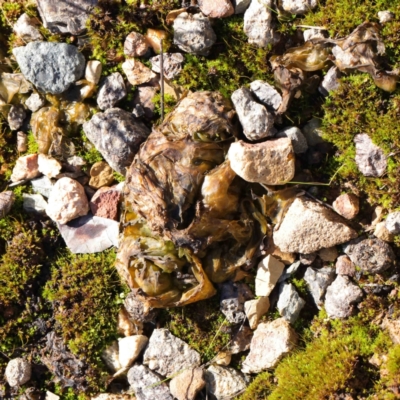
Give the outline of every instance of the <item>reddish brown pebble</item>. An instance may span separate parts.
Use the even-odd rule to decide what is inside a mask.
[[[336,212],[341,215],[347,219],[352,219],[358,214],[359,210],[359,200],[356,195],[349,193],[351,194],[344,194],[339,196],[333,203],[333,207]]]
[[[103,187],[96,192],[92,198],[90,202],[90,208],[94,216],[101,217],[116,220],[118,220],[118,206],[121,196],[120,192],[114,189],[107,187]]]
[[[339,275],[345,275],[353,277],[355,276],[356,269],[355,271],[355,266],[351,260],[350,259],[350,258],[345,255],[339,256],[336,262],[336,273]]]

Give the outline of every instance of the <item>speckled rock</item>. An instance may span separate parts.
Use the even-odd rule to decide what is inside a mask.
[[[333,207],[336,212],[340,215],[347,219],[352,219],[358,214],[359,210],[359,198],[355,195],[351,193],[347,193],[341,195],[335,199],[333,203]]]
[[[250,288],[246,284],[242,283],[234,283],[230,281],[226,281],[220,285],[221,294],[220,301],[220,308],[222,313],[226,316],[227,320],[231,323],[237,324],[243,322],[246,317],[244,310],[244,304],[246,300],[253,298]]]
[[[292,14],[299,15],[305,14],[306,13],[310,11],[316,7],[318,3],[317,0],[282,0],[282,8],[286,11]]]
[[[122,76],[119,72],[115,72],[105,78],[101,83],[99,91],[97,97],[97,104],[101,110],[105,110],[113,107],[121,100],[125,97],[127,93],[124,81]]]
[[[32,154],[18,158],[12,172],[11,178],[10,178],[12,182],[17,182],[23,180],[29,180],[34,178],[40,175],[38,168],[38,154]]]
[[[335,265],[337,275],[346,275],[351,277],[355,277],[356,271],[355,266],[348,256],[344,255],[343,255],[339,257],[338,258]]]
[[[291,141],[294,152],[297,154],[303,153],[307,151],[308,147],[307,141],[305,137],[299,128],[295,127],[287,127],[277,133],[276,136],[277,138],[286,137],[290,139]]]
[[[304,279],[306,282],[316,305],[320,309],[322,308],[325,294],[327,289],[329,285],[331,285],[335,278],[335,269],[330,267],[325,267],[318,269],[308,267],[304,275]]]
[[[128,59],[122,64],[122,68],[129,82],[130,83],[135,86],[149,82],[155,78],[156,74],[149,68],[139,61],[134,59]]]
[[[0,194],[0,219],[5,217],[10,211],[15,201],[15,196],[13,192],[11,191],[6,191],[1,193]]]
[[[171,380],[169,385],[171,394],[178,400],[194,400],[198,392],[204,387],[206,383],[204,377],[203,368],[198,367],[185,370]]]
[[[25,104],[28,108],[30,110],[33,112],[36,112],[46,104],[45,100],[37,93],[32,93],[28,99],[26,100]]]
[[[233,398],[240,393],[246,388],[246,383],[242,374],[235,369],[216,365],[212,365],[205,371],[205,378],[207,386],[207,392],[213,395],[218,400],[222,400],[228,398]]]
[[[107,187],[103,187],[96,191],[89,204],[93,215],[100,217],[105,218],[111,219],[117,221],[118,219],[118,208],[121,197],[121,193],[113,188]]]
[[[278,110],[282,102],[282,97],[278,91],[273,86],[268,83],[261,80],[257,80],[250,83],[250,89],[256,98],[267,107],[270,107],[275,110]]]
[[[365,176],[369,176],[378,177],[382,175],[386,170],[387,164],[387,160],[383,150],[374,144],[371,139],[367,134],[357,134],[354,138],[355,145],[356,149],[356,154],[355,159],[357,166],[361,173]]]
[[[126,38],[124,44],[124,54],[129,57],[140,57],[144,56],[147,52],[149,48],[148,44],[145,37],[141,34],[137,32],[131,32]]]
[[[297,320],[301,311],[305,304],[305,301],[300,297],[295,288],[293,284],[289,283],[282,283],[279,289],[279,297],[277,305],[278,310],[280,315],[292,324]]]
[[[230,16],[234,13],[234,8],[230,0],[198,0],[198,4],[201,11],[204,15],[213,18],[222,18]]]
[[[63,43],[45,42],[31,42],[24,46],[18,47],[13,49],[13,53],[18,63],[25,78],[32,82],[38,89],[46,93],[59,94],[68,89],[72,83],[78,80],[82,77],[85,66],[85,57],[78,51],[77,47]]]
[[[11,387],[17,387],[23,385],[31,379],[31,364],[27,361],[21,358],[16,358],[9,361],[5,370],[5,376],[8,383]]]
[[[395,211],[397,212],[392,212],[388,214],[386,219],[385,222],[386,229],[392,234],[399,234],[400,232],[400,211]]]
[[[7,117],[7,120],[11,130],[16,130],[20,128],[23,124],[24,120],[26,117],[26,113],[25,108],[21,105],[12,105],[10,109],[9,113]]]
[[[34,18],[30,18],[26,13],[23,13],[18,19],[16,23],[14,24],[13,29],[16,34],[26,42],[42,40],[43,38],[38,28],[38,20]]]
[[[245,33],[248,38],[249,43],[254,44],[259,47],[266,47],[276,39],[272,27],[272,0],[251,0],[250,5],[245,12],[244,17],[244,26],[243,28]]]
[[[168,79],[172,79],[180,73],[182,69],[182,64],[184,60],[184,56],[180,53],[163,53],[163,66],[164,76]],[[161,57],[162,56],[158,55],[150,59],[152,66],[152,71],[159,73],[161,72],[160,64],[161,62]]]

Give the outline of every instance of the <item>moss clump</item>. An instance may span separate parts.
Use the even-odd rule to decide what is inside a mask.
[[[245,392],[240,398],[240,400],[262,400],[267,399],[267,397],[271,392],[271,391],[274,386],[272,382],[272,374],[268,372],[262,372],[250,383]]]

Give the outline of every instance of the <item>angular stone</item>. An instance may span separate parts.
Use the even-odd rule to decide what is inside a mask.
[[[301,263],[302,264],[308,266],[312,264],[315,260],[317,256],[317,255],[314,251],[313,253],[305,254],[299,254],[299,259]]]
[[[149,82],[156,77],[156,74],[149,68],[139,61],[134,59],[129,59],[122,64],[122,68],[129,82],[134,86]]]
[[[27,136],[24,132],[20,131],[18,132],[17,133],[17,151],[20,152],[26,152],[28,148],[28,143]]]
[[[388,269],[394,264],[396,257],[391,247],[385,242],[379,239],[366,239],[345,250],[346,254],[348,254],[353,263],[357,266],[364,272],[373,274],[382,272]]]
[[[131,32],[126,38],[124,44],[124,54],[129,57],[142,57],[147,53],[149,46],[147,42],[145,37],[141,34],[137,32]]]
[[[276,284],[284,269],[284,264],[273,257],[273,256],[269,255],[261,261],[258,265],[256,278],[255,281],[255,292],[256,296],[269,296]]]
[[[317,203],[302,197],[297,197],[289,207],[278,230],[274,230],[273,236],[275,244],[283,251],[289,252],[308,253],[312,253],[326,247],[331,247],[357,237],[357,232],[345,225],[342,219],[331,210]]]
[[[121,193],[113,188],[103,187],[97,191],[91,199],[89,204],[93,215],[100,217],[105,218],[111,219],[117,221],[118,219],[118,208],[121,197]]]
[[[12,174],[10,178],[12,182],[17,182],[23,180],[29,180],[36,177],[41,174],[38,170],[38,154],[32,154],[30,155],[24,156],[17,159],[15,166],[14,166]]]
[[[234,13],[234,8],[232,4],[229,0],[198,0],[198,4],[201,11],[205,16],[212,18],[222,18],[230,16]]]
[[[144,116],[148,119],[152,119],[154,115],[155,104],[152,100],[157,92],[157,88],[149,86],[142,86],[137,88],[133,101],[135,105],[140,105],[144,111]]]
[[[253,337],[253,331],[248,327],[244,325],[240,325],[237,331],[232,334],[232,339],[230,345],[228,349],[229,353],[233,354],[237,354],[241,352],[249,350],[252,337]]]
[[[35,18],[31,18],[24,12],[18,19],[16,23],[14,24],[13,29],[16,34],[26,42],[33,41],[42,40],[43,38],[37,26],[38,22]]]
[[[316,7],[318,3],[317,0],[282,0],[282,7],[283,9],[291,14],[300,15],[304,14],[310,11]]]
[[[25,212],[30,213],[44,213],[47,207],[47,203],[41,194],[29,194],[23,193],[23,208]]]
[[[161,41],[162,39],[165,43],[166,42],[168,38],[168,34],[166,31],[158,29],[148,29],[145,36],[147,42],[152,48],[156,54],[160,53],[161,51]]]
[[[30,110],[33,112],[35,112],[37,111],[44,106],[46,102],[45,101],[38,93],[32,93],[30,97],[26,100],[25,104],[28,108]]]
[[[210,20],[201,13],[191,14],[184,12],[179,14],[175,20],[173,25],[174,33],[174,37],[173,42],[182,50],[191,54],[204,55],[208,55],[209,51],[216,40],[216,36],[211,26]]]
[[[249,299],[254,297],[250,289],[246,284],[240,283],[233,283],[230,281],[220,284],[221,293],[220,304],[220,308],[222,312],[230,323],[238,324],[244,321],[246,317],[244,310],[244,305],[245,301]]]
[[[346,275],[352,277],[354,277],[356,273],[355,265],[352,262],[348,256],[344,255],[343,255],[339,257],[338,258],[335,265],[336,269],[336,274],[341,275]]]
[[[304,41],[306,42],[315,39],[325,39],[326,36],[324,34],[325,30],[323,30],[315,28],[309,28],[311,29],[306,29],[303,33]]]
[[[5,217],[10,211],[15,201],[15,196],[13,192],[11,191],[6,191],[1,193],[0,194],[0,219]]]
[[[163,66],[164,76],[168,79],[172,79],[178,75],[182,69],[182,63],[184,60],[184,56],[180,53],[163,53]],[[161,56],[158,55],[149,59],[152,65],[152,71],[159,73],[161,72],[160,64],[160,60]]]
[[[194,400],[198,392],[204,387],[206,383],[203,376],[203,369],[198,367],[182,371],[180,374],[176,376],[171,380],[169,385],[171,394],[178,400]]]
[[[305,301],[300,297],[295,288],[293,284],[289,283],[284,283],[280,285],[279,293],[279,297],[277,305],[277,308],[281,316],[286,319],[289,323],[293,324],[297,319],[301,311],[305,304]]]
[[[114,180],[114,176],[112,168],[105,162],[100,161],[93,164],[93,165],[90,171],[90,179],[89,184],[92,188],[97,189],[106,186],[110,186]]]
[[[105,348],[102,353],[101,357],[104,362],[109,369],[113,372],[119,371],[121,369],[121,365],[119,359],[119,348],[118,343],[119,342],[115,341],[114,342]]]
[[[320,93],[324,96],[328,96],[330,92],[334,91],[338,89],[340,85],[340,81],[339,80],[341,76],[340,70],[335,66],[330,68],[324,77],[318,89]]]
[[[278,283],[284,282],[286,280],[296,273],[301,264],[301,261],[297,261],[289,266],[283,273],[278,280]]]
[[[246,358],[242,365],[242,372],[247,373],[257,373],[275,367],[281,359],[295,347],[298,339],[297,335],[288,322],[283,317],[270,322],[264,323],[260,323],[254,333],[251,343],[250,352]]]
[[[355,195],[351,193],[347,193],[339,196],[333,203],[333,207],[336,212],[340,215],[347,219],[352,219],[358,214],[359,210],[359,198]]]
[[[148,338],[143,335],[133,335],[135,336],[130,336],[123,338],[118,339],[119,355],[119,359],[121,367],[124,368],[129,367],[137,358],[148,342]]]
[[[60,162],[54,158],[50,156],[43,154],[39,154],[38,157],[38,169],[40,173],[41,173],[49,178],[55,178],[60,173],[62,166]]]
[[[312,118],[311,120],[307,122],[305,126],[301,129],[306,139],[309,146],[316,146],[317,144],[324,143],[324,141],[322,137],[323,133],[322,129],[321,128],[321,120],[316,118]]]
[[[45,42],[31,42],[24,46],[14,48],[13,52],[24,76],[43,92],[55,94],[60,94],[69,88],[71,84],[78,80],[82,77],[85,66],[85,57],[78,51],[77,47],[63,43]]]
[[[261,80],[257,80],[250,83],[250,88],[252,92],[258,100],[266,106],[275,109],[273,110],[278,110],[282,102],[282,97],[278,91],[273,86],[268,83]]]
[[[249,43],[265,48],[270,44],[274,42],[274,33],[272,27],[272,12],[273,8],[272,0],[252,0],[244,15],[244,32],[248,38]]]
[[[379,20],[380,23],[383,24],[384,24],[393,20],[395,16],[391,11],[386,10],[384,11],[380,11],[377,13]]]
[[[166,377],[188,368],[199,366],[201,362],[200,354],[188,346],[185,342],[171,334],[171,332],[166,329],[155,329],[150,338],[148,346],[143,357],[143,364],[147,366],[161,375]]]
[[[243,87],[233,92],[231,98],[242,126],[245,136],[250,140],[257,140],[272,136],[274,134],[273,129],[274,119],[273,115],[269,113],[265,107],[255,101],[249,89]]]
[[[320,309],[322,308],[324,297],[327,289],[330,284],[334,281],[335,277],[335,269],[329,267],[325,267],[318,269],[308,267],[304,275],[304,279],[306,282],[316,305]]]
[[[375,225],[374,236],[381,240],[388,242],[394,242],[395,238],[395,235],[390,233],[386,227],[386,221],[382,221],[378,223]]]
[[[331,247],[329,248],[324,248],[318,251],[318,254],[321,260],[327,262],[333,262],[337,259],[338,255],[338,252],[336,247]]]
[[[57,395],[49,391],[46,391],[45,399],[43,400],[60,400],[60,396]]]
[[[86,28],[86,22],[89,17],[91,9],[98,5],[98,0],[37,0],[37,7],[45,27],[54,33],[70,33],[74,35],[77,35],[83,32]]]
[[[136,153],[139,149],[140,144],[146,139],[149,134],[149,129],[143,124],[135,119],[132,114],[118,108],[107,109],[104,113],[98,113],[94,115],[90,121],[86,122],[83,126],[84,132],[109,164],[114,170],[124,175],[127,167],[131,164]]]
[[[23,124],[24,120],[26,117],[26,113],[25,108],[21,105],[12,105],[9,112],[7,119],[8,122],[11,130],[15,130],[20,129]]]
[[[89,205],[83,186],[76,181],[70,178],[65,177],[60,179],[56,182],[48,200],[48,205],[46,212],[49,217],[60,224],[65,224],[75,218],[86,215],[89,210]]]
[[[124,81],[122,76],[118,71],[104,78],[104,79],[101,83],[97,98],[97,104],[101,110],[105,110],[113,107],[121,100],[125,97],[127,93]]]
[[[54,185],[52,181],[46,176],[37,179],[35,179],[31,181],[33,192],[38,193],[47,198],[51,196],[50,195],[53,189]]]
[[[233,0],[232,2],[234,6],[235,12],[235,14],[241,14],[245,12],[249,6],[251,1],[252,0]]]
[[[31,378],[31,364],[27,361],[22,358],[16,358],[9,361],[5,370],[5,377],[8,383],[12,387],[18,387],[28,382]]]
[[[85,71],[85,79],[90,82],[96,84],[99,82],[101,75],[102,69],[102,65],[100,61],[96,60],[89,60],[87,63]]]
[[[208,393],[212,394],[218,400],[222,400],[228,398],[234,398],[243,391],[246,387],[246,383],[242,374],[232,368],[224,367],[216,365],[212,365],[205,371],[205,378],[207,385],[207,389]]]
[[[387,165],[387,160],[383,150],[374,144],[371,139],[367,134],[357,134],[354,138],[356,149],[356,153],[355,160],[358,168],[363,175],[366,176],[378,177],[385,173]]]
[[[300,129],[296,127],[287,127],[277,133],[276,136],[277,138],[286,137],[290,139],[291,141],[294,152],[297,154],[303,153],[307,151],[308,147],[307,141],[305,137],[302,133]]]
[[[170,393],[168,386],[163,382],[163,378],[153,372],[148,368],[143,365],[136,364],[131,368],[130,368],[127,375],[128,381],[135,394],[137,400],[153,400],[157,399],[168,400],[174,400],[172,395]]]
[[[395,211],[397,212],[392,212],[388,214],[386,219],[385,222],[386,229],[392,234],[399,234],[400,232],[400,211]]]
[[[353,314],[355,305],[362,300],[363,294],[362,290],[358,286],[351,282],[347,276],[342,275],[338,275],[333,283],[328,287],[325,299],[325,308],[327,313],[330,318],[346,318]]]
[[[118,247],[119,229],[119,223],[109,219],[99,217],[88,214],[82,217],[75,219],[67,224],[60,224],[58,225],[60,232],[70,251],[75,254],[92,253],[101,252],[112,246]],[[65,180],[70,178],[61,178]]]
[[[288,182],[294,177],[295,169],[295,159],[291,140],[287,138],[279,138],[266,141],[261,143],[251,144],[240,141],[231,144],[227,156],[230,162],[230,166],[234,172],[246,181],[260,183],[267,185],[282,185]]]
[[[124,306],[122,306],[118,313],[117,326],[117,333],[122,336],[127,337],[134,335],[138,335],[142,334],[142,329],[136,329],[136,328],[135,324],[131,320],[129,313],[127,311]]]
[[[260,318],[268,312],[270,304],[268,297],[259,297],[261,298],[246,301],[244,304],[245,313],[248,319],[250,328],[252,329],[256,329],[258,325]]]

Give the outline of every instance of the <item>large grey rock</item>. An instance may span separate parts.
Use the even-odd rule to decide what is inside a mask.
[[[299,128],[295,127],[287,127],[277,133],[276,136],[277,138],[286,137],[290,139],[291,141],[294,152],[297,154],[303,153],[307,151],[308,147],[307,141],[305,137]]]
[[[234,398],[243,391],[246,387],[246,383],[244,378],[242,374],[235,370],[236,369],[215,365],[211,365],[205,372],[205,377],[207,388],[207,392],[213,395],[218,400],[223,400],[229,398]]]
[[[264,106],[255,101],[250,90],[243,87],[233,92],[231,99],[233,103],[244,131],[245,136],[250,140],[257,140],[273,136],[275,132],[273,131],[274,117]]]
[[[334,91],[338,89],[340,85],[340,81],[339,80],[341,76],[341,74],[339,70],[336,66],[332,66],[328,71],[324,77],[318,89],[321,94],[325,96],[328,96],[330,92]]]
[[[41,42],[32,42],[24,46],[18,47],[13,49],[13,53],[18,63],[25,78],[32,82],[38,89],[46,93],[59,94],[63,92],[69,88],[71,84],[81,78],[84,72],[85,64],[85,59],[75,46],[70,45],[63,43]]]
[[[8,383],[11,387],[17,387],[22,385],[29,381],[31,377],[31,364],[27,361],[21,358],[16,358],[9,361],[6,368],[5,372],[5,376]]]
[[[163,378],[153,372],[148,368],[143,365],[136,364],[131,368],[129,370],[127,376],[128,381],[135,394],[137,400],[153,400],[157,399],[168,400],[173,400],[173,397],[170,393],[168,386],[163,382],[162,383]]]
[[[354,245],[346,248],[345,252],[350,258],[353,263],[360,268],[363,272],[372,274],[376,273],[380,273],[388,269],[394,264],[396,257],[390,245],[379,239],[365,239]]]
[[[306,13],[310,11],[316,7],[318,3],[317,0],[282,0],[282,7],[283,9],[291,14],[301,15]]]
[[[249,43],[257,45],[259,47],[267,47],[269,44],[274,42],[274,33],[272,27],[272,12],[273,8],[272,0],[252,0],[244,15],[244,31],[249,40]]]
[[[191,14],[184,12],[177,16],[177,17],[174,21],[173,29],[174,27],[174,44],[178,46],[182,50],[188,53],[202,55],[208,55],[209,51],[216,40],[216,36],[211,26],[210,20],[201,13]]]
[[[305,271],[304,279],[307,283],[310,291],[315,303],[320,310],[323,305],[323,302],[326,291],[329,285],[334,281],[335,277],[335,269],[328,267],[324,267],[319,269],[315,269],[310,267]]]
[[[87,20],[90,14],[90,10],[98,4],[98,0],[37,0],[38,11],[43,21],[44,26],[51,31],[55,33],[70,33],[74,35],[81,33],[85,30]]]
[[[184,60],[184,56],[180,53],[163,53],[163,66],[164,76],[168,79],[172,79],[178,75],[182,69],[182,64]],[[152,65],[152,71],[157,73],[161,73],[161,66],[160,68],[161,61],[161,57],[162,56],[158,55],[149,59]]]
[[[194,350],[190,348],[190,346],[180,339],[171,334],[170,330],[164,329],[155,329],[153,332],[143,357],[143,364],[148,366],[152,370],[165,377],[170,376],[178,372],[188,368],[199,366],[201,362],[200,354]]]
[[[10,211],[15,201],[15,196],[13,192],[11,191],[6,191],[1,193],[0,194],[0,219],[5,217]]]
[[[282,97],[278,91],[274,87],[268,83],[261,80],[257,80],[250,83],[250,89],[257,99],[265,105],[274,109],[274,110],[278,110],[282,102]]]
[[[355,305],[362,300],[363,294],[362,290],[358,286],[351,282],[347,276],[342,275],[338,275],[333,283],[327,289],[325,301],[325,308],[327,313],[330,318],[344,318],[349,317],[353,313]]]
[[[400,212],[398,211],[396,212],[392,212],[387,215],[387,217],[385,221],[385,226],[388,231],[392,234],[399,234],[400,232]]]
[[[387,164],[387,160],[383,150],[373,143],[371,139],[368,135],[364,133],[365,134],[357,134],[354,139],[355,144],[356,148],[356,154],[355,159],[357,166],[361,173],[365,176],[380,177],[386,170]]]
[[[284,355],[288,354],[295,346],[298,339],[297,335],[288,322],[284,318],[280,318],[273,321],[265,323],[260,323],[254,333],[251,343],[250,352],[243,363],[242,368],[242,372],[247,373],[257,373],[275,367]]]
[[[291,140],[287,138],[279,138],[270,140],[260,143],[253,144],[242,141],[238,141],[230,145],[228,156],[232,170],[243,179],[249,182],[261,183],[267,185],[281,185],[287,183],[294,177],[295,169],[295,159]]]
[[[278,229],[274,230],[273,237],[274,243],[284,252],[312,253],[326,247],[331,247],[357,237],[357,232],[345,224],[341,217],[328,208],[321,205],[304,197],[297,197],[289,207]]]
[[[122,76],[119,72],[115,72],[105,78],[101,83],[97,98],[97,104],[101,110],[105,110],[114,107],[117,102],[121,100],[125,97],[127,93],[125,84]]]
[[[31,18],[24,12],[18,19],[16,23],[14,24],[13,29],[16,34],[26,42],[40,40],[44,39],[43,38],[38,28],[38,21],[33,18]]]
[[[75,254],[86,253],[94,253],[101,252],[112,246],[118,247],[119,227],[119,222],[106,218],[99,217],[89,214],[82,217],[75,219],[67,224],[60,224],[58,225],[60,232],[70,251]],[[65,180],[69,178],[61,178]]]
[[[200,9],[203,14],[211,18],[221,18],[231,16],[234,12],[234,8],[230,0],[199,0],[198,3]]]
[[[246,317],[244,310],[244,303],[248,300],[254,297],[250,289],[246,284],[242,283],[234,283],[229,281],[220,285],[221,294],[220,301],[220,308],[222,312],[230,323],[238,324],[244,321]]]
[[[300,297],[295,288],[293,284],[289,283],[282,283],[279,289],[279,297],[277,305],[278,310],[281,316],[286,319],[289,323],[293,324],[297,319],[301,311],[305,304],[305,301]]]
[[[126,174],[126,169],[132,162],[135,155],[139,149],[140,144],[146,139],[149,134],[148,128],[143,124],[135,119],[132,114],[118,108],[107,109],[104,113],[98,113],[94,115],[90,121],[86,122],[83,126],[84,132],[112,168],[116,171],[122,174]]]

